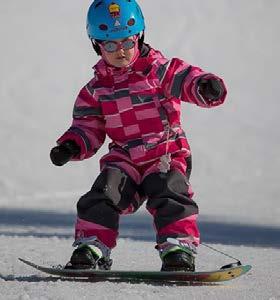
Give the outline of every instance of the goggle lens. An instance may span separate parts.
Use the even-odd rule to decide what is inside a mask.
[[[126,39],[123,43],[122,41],[122,46],[124,50],[128,50],[134,48],[135,45],[135,41],[131,39],[127,40]]]
[[[121,48],[125,50],[128,50],[134,48],[135,44],[135,41],[131,39],[129,39],[122,42],[120,42],[108,41],[102,44],[105,50],[106,51],[111,53],[115,52]]]

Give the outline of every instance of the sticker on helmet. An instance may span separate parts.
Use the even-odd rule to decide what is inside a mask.
[[[116,26],[120,26],[122,24],[118,21],[120,20],[116,20],[115,25],[114,23],[115,28]]]
[[[120,16],[120,6],[117,4],[113,2],[109,5],[109,11],[112,18],[119,18]]]

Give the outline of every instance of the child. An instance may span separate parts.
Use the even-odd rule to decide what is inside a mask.
[[[191,170],[191,151],[180,122],[181,102],[190,102],[202,107],[213,107],[223,103],[226,96],[226,88],[222,80],[214,74],[208,73],[177,58],[167,59],[159,52],[144,42],[144,19],[140,8],[134,0],[95,0],[89,8],[87,20],[87,31],[95,51],[102,57],[94,67],[95,77],[81,89],[74,106],[72,126],[57,141],[58,146],[54,147],[50,154],[52,162],[59,167],[71,160],[80,160],[87,159],[94,155],[103,144],[107,134],[112,141],[109,146],[109,151],[100,161],[101,172],[89,192],[82,196],[77,203],[77,216],[74,246],[77,246],[66,268],[91,268],[110,269],[112,262],[110,252],[116,245],[120,215],[133,213],[147,200],[146,207],[153,216],[157,242],[156,248],[162,261],[162,271],[184,270],[195,271],[194,255],[199,244],[199,232],[196,221],[198,213],[198,206],[192,199],[193,193],[189,181]],[[101,258],[99,254],[98,247],[101,251]]]

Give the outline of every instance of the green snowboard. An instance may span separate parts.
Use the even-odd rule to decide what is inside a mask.
[[[242,265],[230,268],[223,269],[205,272],[172,272],[150,271],[128,271],[112,270],[108,271],[96,270],[79,270],[65,269],[62,267],[46,267],[38,265],[26,260],[19,258],[20,261],[42,272],[62,278],[85,278],[94,281],[111,281],[134,282],[150,282],[173,283],[190,283],[194,282],[209,283],[213,283],[231,280],[241,276],[249,271],[252,267],[249,265]]]

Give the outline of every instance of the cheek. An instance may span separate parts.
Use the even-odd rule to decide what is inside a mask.
[[[133,60],[137,54],[137,49],[136,48],[132,48],[134,49],[127,50],[126,55],[126,57],[130,59],[131,60]]]
[[[129,58],[132,58],[133,57],[135,52],[134,49],[130,49],[129,51],[128,49],[128,54]]]
[[[104,60],[105,58],[105,61],[109,62],[109,63],[113,61],[114,61],[115,57],[114,53],[109,53],[105,51],[102,51],[102,56]]]

